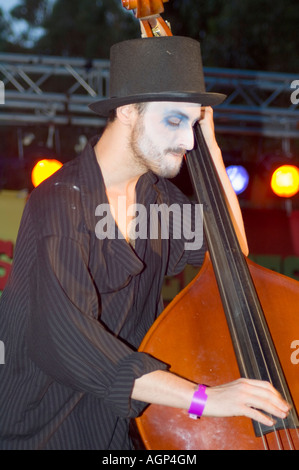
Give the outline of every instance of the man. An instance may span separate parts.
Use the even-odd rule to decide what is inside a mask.
[[[237,200],[228,180],[213,130],[211,105],[221,102],[224,96],[205,92],[198,42],[189,39],[172,37],[136,40],[120,43],[112,48],[110,94],[112,98],[94,103],[90,107],[99,114],[111,117],[101,138],[92,140],[79,158],[70,162],[33,192],[25,209],[18,237],[12,274],[1,300],[0,337],[6,348],[6,364],[1,366],[0,389],[0,440],[2,449],[132,449],[128,433],[129,419],[141,413],[148,402],[177,407],[207,416],[223,416],[244,415],[268,425],[274,424],[264,411],[279,417],[286,417],[289,407],[267,382],[242,380],[219,387],[210,387],[197,399],[197,384],[167,372],[167,366],[149,355],[137,351],[140,342],[161,310],[160,294],[164,276],[180,272],[187,263],[201,265],[206,246],[186,250],[187,235],[174,236],[175,225],[169,225],[169,237],[150,237],[151,226],[141,238],[132,235],[132,204],[138,204],[145,208],[148,220],[154,204],[190,204],[187,198],[164,177],[174,177],[179,171],[184,153],[193,147],[193,126],[199,120],[223,185],[243,251],[247,253],[246,237]],[[106,230],[101,218],[103,206],[116,223],[113,230]]]

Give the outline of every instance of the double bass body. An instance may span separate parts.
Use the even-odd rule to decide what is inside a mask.
[[[203,266],[195,278],[168,306],[153,326],[143,341],[140,350],[149,353],[171,365],[171,371],[197,382],[213,386],[233,381],[241,376],[211,262],[208,255]],[[139,432],[147,449],[158,449],[162,450],[175,449],[229,450],[299,449],[298,429],[276,430],[269,428],[269,432],[261,437],[256,437],[251,420],[243,417],[190,419],[186,411],[151,404],[137,421]],[[295,408],[299,410],[299,365],[291,360],[292,350],[291,345],[294,340],[299,339],[299,316],[298,311],[299,289],[298,282],[259,266],[248,259],[247,261],[261,303],[265,312],[266,319],[294,402]]]

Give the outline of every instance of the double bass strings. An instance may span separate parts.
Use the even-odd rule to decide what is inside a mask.
[[[220,239],[211,240],[214,236],[205,223],[205,228],[209,249],[220,291],[222,291],[222,298],[228,313],[228,318],[240,368],[244,377],[268,380],[278,387],[287,401],[293,403],[274,347],[270,333],[267,327],[261,306],[255,290],[247,264],[241,251],[222,195],[219,191],[221,186],[215,182],[215,173],[212,160],[198,124],[195,130],[195,136],[197,144],[197,151],[190,152],[191,158],[187,159],[187,163],[190,174],[199,202],[203,203],[205,210],[204,220],[207,216],[217,220],[217,224],[213,221],[214,225],[218,231],[220,224],[221,234]],[[225,275],[229,277],[229,285],[236,281],[238,285],[237,290],[234,294],[235,310],[237,304],[237,313],[240,318],[239,309],[246,308],[246,320],[242,315],[241,326],[236,329],[234,316],[231,312],[229,302],[226,297],[226,293],[223,284],[223,266],[225,266]],[[277,446],[281,448],[280,439],[276,430],[280,428],[285,431],[290,448],[292,448],[292,439],[287,429],[285,420],[281,420],[272,428],[276,434]],[[215,253],[215,249],[218,249],[218,244],[224,245],[224,253],[230,252],[230,259],[223,264],[217,262],[218,258]],[[295,430],[298,425],[298,419],[294,406],[287,423]],[[258,425],[258,435],[263,436],[263,432],[269,432],[269,428],[265,431],[262,426]],[[240,263],[245,273],[239,276]],[[223,211],[230,222],[223,221]],[[248,289],[251,293],[250,303],[247,299]],[[201,167],[199,167],[198,149],[200,152]],[[239,301],[240,292],[243,299],[241,305]],[[237,273],[230,277],[231,270]],[[259,362],[255,358],[258,350]],[[198,181],[200,181],[200,191],[198,191]],[[207,180],[210,187],[205,188]],[[271,365],[271,372],[268,366],[268,361]],[[262,363],[263,372],[259,371]],[[239,256],[235,256],[238,248]],[[254,317],[252,314],[252,310],[256,312]],[[265,348],[268,355],[263,354]],[[244,340],[240,340],[240,333]],[[264,340],[260,341],[260,335]],[[267,449],[267,443],[263,444]],[[203,177],[201,172],[206,173]],[[253,341],[255,347],[251,346]]]

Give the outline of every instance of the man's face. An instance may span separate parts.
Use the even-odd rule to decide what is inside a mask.
[[[160,176],[171,178],[177,175],[180,170],[185,152],[192,149],[194,145],[193,125],[200,119],[201,110],[201,106],[193,103],[161,102],[152,102],[147,104],[145,111],[137,118],[136,125],[132,131],[130,145],[136,163],[146,170],[151,170]]]

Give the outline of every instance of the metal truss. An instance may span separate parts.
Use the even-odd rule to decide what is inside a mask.
[[[109,60],[90,60],[75,58],[1,53],[0,58],[0,80],[4,83],[5,93],[5,103],[0,105],[0,124],[13,126],[40,125],[102,127],[106,122],[90,111],[87,105],[94,100],[107,97],[109,93]],[[227,95],[226,101],[215,109],[216,132],[249,135],[259,135],[278,138],[299,138],[299,106],[292,97],[296,97],[291,87],[299,77],[289,74],[281,74],[230,69],[204,68],[207,91],[223,92]]]
[[[299,82],[293,74],[288,74],[264,72],[244,70],[207,68],[205,72],[206,87],[208,91],[221,91],[227,94],[227,98],[222,105],[215,108],[215,120],[218,132],[249,135],[260,135],[268,137],[285,138],[299,138]]]

